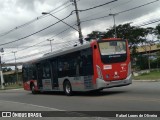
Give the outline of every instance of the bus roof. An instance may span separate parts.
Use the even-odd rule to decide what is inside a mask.
[[[38,62],[49,58],[56,57],[62,55],[66,55],[64,54],[70,53],[81,50],[83,50],[83,49],[91,47],[91,44],[89,43],[87,43],[82,45],[76,46],[66,47],[62,49],[48,53],[49,54],[45,54],[40,58],[38,59],[34,62]]]

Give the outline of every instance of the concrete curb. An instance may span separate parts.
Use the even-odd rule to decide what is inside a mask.
[[[133,82],[160,82],[160,80],[133,80]]]

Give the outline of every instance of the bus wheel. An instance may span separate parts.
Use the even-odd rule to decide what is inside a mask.
[[[63,88],[64,86],[64,91],[67,96],[71,96],[73,92],[72,93],[72,88],[70,82],[69,81],[65,81],[64,85]]]
[[[36,94],[35,87],[33,83],[31,85],[31,90],[32,94]]]

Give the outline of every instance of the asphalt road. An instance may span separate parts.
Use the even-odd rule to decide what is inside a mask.
[[[133,84],[128,86],[115,88],[107,89],[106,89],[99,93],[87,93],[79,92],[74,94],[76,95],[68,97],[61,92],[54,92],[39,94],[33,95],[28,91],[24,91],[23,89],[17,90],[10,90],[0,91],[0,111],[15,111],[13,110],[20,111],[59,111],[63,110],[68,111],[160,111],[160,82],[133,82]]]

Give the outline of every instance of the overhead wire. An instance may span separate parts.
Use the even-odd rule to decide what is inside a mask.
[[[153,1],[127,10],[125,10],[114,14],[119,14],[133,10],[157,2],[160,0]],[[108,16],[103,16],[98,18],[91,19],[86,21],[82,21],[82,22],[87,22],[87,21],[96,20],[96,19],[101,19],[101,18],[108,17]],[[158,21],[155,21],[151,23],[158,22]],[[86,9],[86,10],[90,10],[90,9]],[[93,7],[92,9],[94,9]],[[159,21],[160,21],[160,20]]]
[[[31,34],[21,38],[8,42],[0,44],[0,46],[6,45],[12,43],[19,41],[34,35],[47,29],[55,25],[60,22],[61,22],[61,20],[65,20],[66,19],[72,15],[72,13],[70,14],[66,17],[58,21],[57,22],[46,27],[42,29]]]
[[[35,53],[24,56],[15,58],[18,59],[16,60],[27,58],[28,57],[32,57],[40,54],[49,53],[48,51],[50,51],[50,49],[42,51]],[[77,41],[74,40],[69,40],[71,41],[67,41],[56,43],[53,44],[58,45],[64,43],[66,44],[71,42],[73,43]],[[15,59],[10,59],[6,61],[5,62],[13,61]],[[63,48],[58,48],[61,49]],[[70,45],[71,44],[69,44],[69,45]],[[63,46],[64,46],[64,45],[63,44]],[[67,46],[68,46],[68,45],[67,44]]]
[[[6,32],[0,34],[0,37],[6,36],[4,36],[18,29],[22,28],[30,24],[34,23],[34,22],[36,22],[37,20],[39,20],[45,17],[47,17],[47,16],[44,16],[42,15],[35,18],[35,19],[29,21],[29,22],[27,22],[21,25],[16,27]],[[67,4],[70,2],[68,1],[62,4],[63,4],[48,12],[54,14],[61,11],[66,8],[73,4],[70,4],[66,6],[64,8],[61,8],[63,6]],[[58,9],[61,8],[61,9],[55,12],[54,11]],[[52,13],[53,11],[54,13]],[[49,16],[49,15],[48,16]]]
[[[40,30],[31,34],[26,36],[13,41],[1,44],[0,45],[0,46],[8,44],[19,41],[23,39],[27,38],[33,35],[45,30],[46,29],[47,29],[56,24],[60,22],[60,21],[57,22],[49,26],[47,26],[47,27]],[[79,10],[81,11],[85,11],[97,8],[98,7],[100,7],[114,2],[118,0],[114,0],[109,2],[108,2],[94,7],[83,10]],[[72,15],[75,10],[73,11],[72,11],[70,15],[63,19],[61,21],[67,18]]]
[[[47,39],[52,39],[57,36],[65,32],[71,28],[69,27],[64,30],[56,34],[55,35],[45,39],[46,40],[44,40],[33,45],[26,48],[24,48],[18,51],[22,51],[33,47],[38,45],[39,44],[44,43],[42,42],[46,42]],[[13,51],[6,53],[4,54],[11,54],[12,52]],[[71,26],[77,25],[75,24]]]
[[[82,12],[94,9],[100,7],[110,4],[119,0],[113,0],[111,1],[106,3],[96,6],[82,10],[77,10],[81,12]]]
[[[156,1],[149,2],[145,4],[135,7],[133,7],[133,8],[122,11],[116,13],[114,13],[118,15],[119,14],[131,11],[132,10],[146,6],[154,3],[160,1],[158,0],[154,0]],[[108,15],[104,16],[95,18],[82,21],[81,22],[81,23],[90,21],[95,20],[96,20],[108,17],[111,15]]]
[[[123,5],[127,4],[132,1],[134,0],[129,0],[129,1],[121,3],[120,5],[117,5],[113,7],[106,10],[103,10],[103,12],[105,12],[111,9],[113,9]],[[89,18],[91,16],[95,16],[97,14],[102,14],[102,11],[99,12],[88,15],[88,13],[86,17],[85,15],[85,18]],[[83,19],[82,16],[81,19]]]

